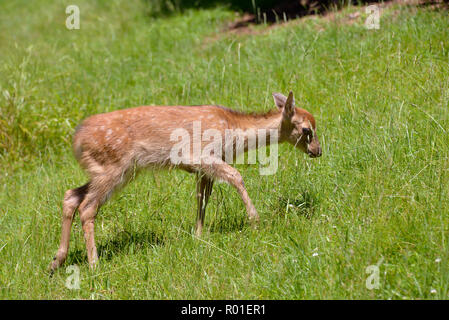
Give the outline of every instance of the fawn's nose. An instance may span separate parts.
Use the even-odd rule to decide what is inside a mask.
[[[321,147],[319,147],[315,149],[308,149],[308,150],[307,154],[308,152],[309,157],[313,158],[320,157],[322,155],[322,151]]]

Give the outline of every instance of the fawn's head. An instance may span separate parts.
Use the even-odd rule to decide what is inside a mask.
[[[316,126],[314,117],[307,111],[303,109],[295,107],[295,103],[292,92],[290,92],[288,98],[279,93],[273,93],[273,97],[276,105],[282,112],[281,131],[281,141],[286,141],[303,151],[313,158],[321,156],[322,152],[316,131]]]

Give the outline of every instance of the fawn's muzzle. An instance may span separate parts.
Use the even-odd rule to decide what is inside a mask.
[[[317,146],[312,147],[309,145],[307,149],[307,154],[312,158],[320,157],[322,154],[322,150],[320,146],[319,145]]]

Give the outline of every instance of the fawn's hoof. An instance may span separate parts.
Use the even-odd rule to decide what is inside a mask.
[[[55,270],[60,266],[60,263],[58,261],[56,256],[55,256],[50,264],[48,268],[49,272],[49,277],[51,278],[54,274]]]
[[[250,223],[254,229],[257,229],[257,227],[259,223],[260,219],[258,214],[256,213],[251,215],[250,214],[249,219]]]
[[[97,269],[99,262],[98,264],[98,259],[96,256],[93,261],[89,262],[89,268],[91,271],[95,271]]]

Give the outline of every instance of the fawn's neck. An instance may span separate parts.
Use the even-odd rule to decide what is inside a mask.
[[[279,143],[281,136],[281,130],[282,112],[278,110],[273,110],[266,113],[260,114],[235,114],[229,122],[229,126],[233,129],[240,129],[245,132],[254,132],[260,136],[260,131],[265,131],[266,139],[266,145],[273,143]],[[247,145],[247,139],[251,136],[245,133],[245,145]]]

